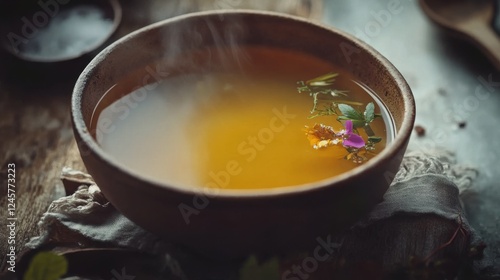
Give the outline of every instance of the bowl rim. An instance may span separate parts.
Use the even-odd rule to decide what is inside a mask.
[[[59,63],[71,61],[75,60],[97,50],[105,44],[105,42],[109,40],[117,30],[122,20],[123,14],[123,10],[119,0],[108,0],[106,1],[95,1],[99,7],[99,9],[102,9],[102,5],[109,5],[113,13],[113,18],[112,27],[107,34],[98,40],[92,48],[85,49],[78,53],[61,57],[54,58],[50,57],[35,57],[27,55],[23,55],[20,51],[15,51],[11,46],[10,47],[4,39],[1,43],[3,49],[13,56],[19,59],[27,62],[36,63]],[[71,5],[68,9],[72,9]]]
[[[220,10],[195,12],[174,17],[146,26],[128,34],[111,44],[99,53],[87,66],[76,81],[71,98],[71,115],[74,129],[84,143],[99,161],[103,162],[113,169],[137,180],[142,181],[161,190],[165,189],[192,196],[212,196],[218,199],[258,198],[291,195],[333,187],[361,175],[365,172],[375,168],[381,162],[388,161],[399,153],[400,148],[404,148],[411,135],[415,119],[416,106],[412,92],[408,84],[402,75],[390,61],[368,44],[350,34],[339,29],[296,16],[275,12],[238,9],[224,11]],[[189,186],[166,182],[146,176],[132,170],[119,162],[101,148],[92,136],[85,123],[81,109],[82,95],[86,82],[91,77],[94,70],[109,54],[114,48],[121,45],[145,32],[160,28],[165,25],[194,17],[221,16],[233,16],[240,15],[261,16],[279,18],[289,21],[295,21],[317,28],[324,29],[346,40],[355,44],[377,60],[394,80],[402,93],[403,105],[403,121],[392,142],[371,160],[361,165],[341,174],[321,180],[304,184],[271,188],[241,189],[230,189],[218,188],[211,192],[206,192],[204,186]]]

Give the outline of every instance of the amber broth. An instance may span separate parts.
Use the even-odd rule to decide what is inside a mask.
[[[392,122],[379,100],[374,100],[371,93],[348,73],[322,60],[302,53],[269,48],[249,47],[245,50],[245,59],[236,63],[234,68],[226,65],[217,71],[184,74],[174,73],[156,83],[142,84],[151,80],[150,69],[156,69],[154,65],[135,72],[109,90],[95,111],[92,125],[98,142],[104,151],[111,155],[126,168],[147,177],[170,184],[182,185],[188,188],[207,187],[238,189],[273,188],[305,184],[332,177],[352,169],[360,165],[344,159],[348,152],[341,146],[315,150],[310,146],[304,131],[304,125],[313,126],[316,122],[333,126],[340,131],[343,127],[333,116],[309,119],[313,99],[306,93],[298,93],[296,89],[298,80],[306,80],[332,71],[340,73],[335,84],[336,88],[350,91],[347,99],[365,103],[375,101],[376,112],[384,114],[384,119],[378,118],[371,124],[375,133],[385,139],[376,146],[379,153],[392,138]]]

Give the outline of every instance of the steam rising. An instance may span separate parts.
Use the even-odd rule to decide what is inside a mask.
[[[245,70],[252,62],[244,47],[245,39],[250,31],[242,19],[221,15],[198,20],[194,25],[191,20],[174,21],[175,27],[166,29],[162,35],[163,53],[155,66],[156,76],[164,78],[147,85],[141,85],[129,94],[123,97],[104,110],[99,117],[96,130],[97,140],[103,148],[118,156],[133,153],[136,160],[133,167],[136,171],[147,165],[143,161],[160,165],[162,161],[157,151],[150,151],[151,147],[161,147],[169,150],[164,152],[174,159],[171,163],[188,170],[200,162],[193,162],[194,157],[200,159],[205,156],[198,154],[193,157],[191,147],[176,148],[170,147],[164,143],[191,143],[194,136],[186,127],[196,127],[197,109],[214,106],[214,99],[223,99],[229,103],[234,98],[238,99],[239,91],[235,85],[242,85],[241,80],[246,79]],[[283,10],[290,6],[298,7],[298,3],[304,4],[311,1],[297,0],[279,1],[255,0],[251,1],[235,0],[218,0],[214,1],[198,0],[161,2],[162,6],[168,4],[169,8],[153,9],[158,17],[166,11],[179,14],[189,12],[185,9],[205,10],[243,8]],[[165,176],[173,181],[181,181],[195,185],[200,178],[185,178],[186,174],[177,172],[166,174],[161,168],[158,176]],[[118,144],[105,137],[109,132],[116,135],[115,139],[127,139],[131,137],[139,137],[132,150],[129,145]],[[153,130],[164,131],[162,138],[155,138],[147,145],[142,144],[141,135],[150,135]],[[156,121],[141,123],[145,116]],[[130,131],[130,126],[137,127],[138,131]]]
[[[155,21],[164,20],[167,12],[169,17],[198,11],[219,10],[242,9],[248,9],[270,11],[280,12],[310,18],[314,18],[318,19],[321,12],[321,0],[282,0],[278,1],[262,0],[176,0],[172,1],[155,1],[150,9],[149,17]]]
[[[241,43],[248,32],[242,21],[215,16],[210,20],[204,20],[194,25],[184,22],[174,28],[168,28],[162,38],[164,53],[155,66],[156,76],[164,77],[154,83],[140,86],[129,94],[124,96],[102,111],[97,121],[96,136],[98,143],[124,163],[129,155],[136,159],[131,165],[132,169],[156,174],[155,177],[165,177],[174,182],[184,182],[190,185],[197,185],[202,178],[197,178],[190,172],[168,172],[164,170],[192,169],[201,163],[192,160],[207,157],[201,154],[193,155],[188,143],[193,143],[193,134],[189,127],[196,127],[198,111],[215,105],[214,100],[238,98],[239,92],[233,88],[235,79],[245,79],[245,66],[252,63]],[[163,166],[165,160],[157,156],[162,154],[168,154],[173,160],[169,162],[172,166]],[[148,145],[144,145],[143,137],[147,135],[158,135],[148,140]],[[157,169],[143,170],[143,167],[152,165],[165,167]],[[118,143],[112,139],[127,139],[126,144]],[[159,147],[163,151],[152,150],[152,147]],[[105,134],[114,134],[110,138]],[[165,143],[177,143],[169,146]],[[142,75],[149,75],[146,70]],[[137,129],[131,131],[131,126]]]
[[[247,28],[240,19],[226,18],[222,15],[204,19],[203,21],[193,24],[189,21],[181,23],[165,32],[162,39],[164,50],[161,64],[166,67],[182,73],[204,73],[216,71],[238,71],[243,72],[245,63],[251,63],[242,45],[247,33]]]

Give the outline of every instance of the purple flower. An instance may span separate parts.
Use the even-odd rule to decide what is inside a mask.
[[[349,148],[354,148],[358,149],[364,147],[365,143],[362,137],[354,133],[353,132],[353,124],[352,120],[346,120],[345,123],[345,132],[342,134],[344,135],[343,146]]]

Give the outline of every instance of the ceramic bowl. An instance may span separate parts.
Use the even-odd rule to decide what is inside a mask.
[[[415,114],[415,105],[411,91],[405,80],[393,65],[373,48],[344,32],[299,18],[275,13],[237,10],[224,12],[207,12],[188,14],[151,25],[126,36],[109,46],[90,63],[80,76],[75,86],[72,99],[72,115],[75,137],[83,160],[88,170],[111,203],[127,217],[142,227],[174,243],[214,257],[240,257],[251,253],[264,254],[280,253],[314,248],[318,237],[325,239],[330,235],[344,230],[369,212],[383,197],[401,163],[413,126]],[[320,57],[350,72],[359,80],[375,91],[388,110],[394,122],[396,136],[390,145],[368,162],[350,171],[326,180],[299,186],[249,191],[245,192],[223,189],[217,195],[206,196],[203,191],[189,190],[151,180],[138,173],[126,169],[102,149],[90,133],[91,117],[100,99],[108,89],[134,69],[138,69],[160,59],[164,51],[164,37],[188,26],[197,33],[196,44],[182,43],[182,49],[187,50],[214,45],[214,34],[224,34],[236,21],[249,31],[240,36],[240,44],[261,45],[299,51]],[[182,205],[191,207],[189,221],[181,214]],[[183,33],[181,42],[189,42],[194,39]]]

